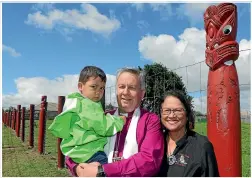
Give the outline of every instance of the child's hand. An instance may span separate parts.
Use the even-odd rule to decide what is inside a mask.
[[[125,125],[126,121],[126,116],[118,116],[121,117],[123,120]]]

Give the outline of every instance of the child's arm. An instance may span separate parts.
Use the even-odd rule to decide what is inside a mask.
[[[77,114],[71,111],[69,111],[55,117],[54,121],[53,122],[48,129],[51,131],[54,136],[61,138],[66,139],[70,137],[70,129],[75,121],[79,120]]]
[[[80,126],[82,128],[86,130],[93,130],[97,134],[101,136],[111,136],[118,132],[122,130],[124,123],[123,119],[119,117],[113,116],[109,114],[105,115],[102,106],[100,102],[96,103],[86,99],[83,100],[82,99],[78,108],[80,109],[76,112],[79,114],[80,121],[77,121],[76,124]]]
[[[78,103],[77,99],[69,99],[67,98],[64,105],[63,112],[55,117],[54,121],[53,122],[48,129],[52,132],[54,136],[61,138],[66,139],[70,137],[70,129],[74,123],[75,122],[78,120],[80,120],[78,115],[76,112],[76,107],[78,104]]]
[[[99,112],[86,112],[84,118],[82,115],[82,119],[79,121],[75,123],[86,130],[92,130],[101,136],[111,136],[122,130],[122,129],[124,125],[124,120],[121,118],[117,116],[113,116],[109,114],[105,115],[103,111]]]

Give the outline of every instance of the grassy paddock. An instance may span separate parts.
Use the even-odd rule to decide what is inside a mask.
[[[34,149],[28,149],[29,137],[29,121],[26,121],[25,130],[25,142],[21,142],[21,138],[17,138],[13,130],[4,126],[2,128],[2,163],[3,167],[2,173],[3,177],[68,177],[69,175],[66,169],[58,170],[57,167],[57,140],[47,129],[46,131],[45,154],[41,155],[38,152],[38,121],[35,121],[34,132]],[[242,123],[242,177],[250,177],[250,124]],[[206,135],[206,123],[196,123],[195,130],[202,135]],[[46,128],[52,123],[52,120],[47,120]]]
[[[241,126],[242,150],[242,177],[250,177],[251,175],[251,159],[250,161],[251,155],[250,151],[251,145],[250,141],[251,133],[250,124],[246,123],[242,123]],[[203,123],[196,123],[195,127],[195,131],[203,135],[207,135],[207,126],[206,122],[201,122]]]
[[[2,149],[2,161],[3,165],[2,176],[5,177],[68,177],[69,175],[66,169],[58,170],[57,167],[57,148],[56,150],[57,139],[50,133],[46,131],[45,154],[41,155],[38,152],[38,121],[35,122],[34,131],[34,148],[30,149],[28,147],[29,139],[28,141],[29,135],[28,136],[29,130],[28,123],[30,122],[26,121],[25,134],[25,142],[21,142],[21,138],[17,138],[15,132],[11,129],[4,126],[2,128],[2,142],[3,140]],[[48,121],[46,128],[48,128],[52,121]]]

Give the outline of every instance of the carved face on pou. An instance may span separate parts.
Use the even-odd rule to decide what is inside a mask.
[[[217,6],[211,6],[207,8],[204,14],[204,25],[206,33],[206,49],[205,53],[206,57],[206,63],[210,68],[210,69],[214,70],[220,67],[224,62],[232,60],[233,61],[237,60],[239,56],[239,45],[236,41],[237,29],[237,9],[235,5],[231,3],[224,3]]]

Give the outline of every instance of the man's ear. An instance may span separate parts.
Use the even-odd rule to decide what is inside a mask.
[[[82,92],[83,83],[79,82],[78,83],[78,89],[80,92],[81,94]]]
[[[144,98],[145,94],[145,90],[140,90],[142,91],[141,94],[141,100]]]

